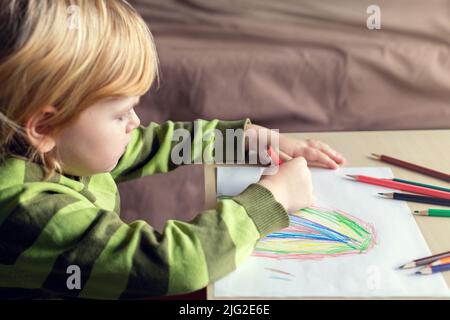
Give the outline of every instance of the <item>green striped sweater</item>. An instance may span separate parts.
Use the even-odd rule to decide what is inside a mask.
[[[231,272],[251,253],[257,240],[265,235],[288,225],[288,214],[268,190],[257,184],[252,184],[240,195],[230,198],[219,198],[215,208],[203,211],[191,222],[168,220],[161,234],[141,219],[126,225],[120,218],[120,200],[116,183],[153,174],[167,172],[177,167],[170,161],[170,154],[176,142],[172,141],[175,128],[186,128],[194,135],[194,122],[175,122],[169,121],[161,124],[152,123],[147,127],[140,127],[133,131],[131,141],[115,169],[109,173],[102,173],[87,177],[77,177],[58,174],[44,181],[44,172],[41,165],[15,157],[8,157],[0,166],[0,294],[6,298],[29,297],[67,297],[109,299],[139,298],[184,293],[199,289]],[[222,130],[244,128],[249,119],[234,121],[196,120],[195,124],[205,133],[212,128]],[[68,280],[74,273],[70,266],[79,267],[80,287],[68,286]]]

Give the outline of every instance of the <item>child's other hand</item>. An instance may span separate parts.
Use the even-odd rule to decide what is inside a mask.
[[[281,203],[288,213],[291,213],[303,208],[310,206],[314,201],[312,181],[311,180],[311,174],[306,161],[303,157],[296,157],[280,165],[276,174],[270,175],[263,175],[259,183],[270,191],[271,191],[277,201]]]
[[[325,143],[320,141],[311,139],[301,140],[293,139],[280,134],[279,138],[280,152],[280,156],[284,161],[283,154],[293,158],[300,157],[304,157],[306,160],[309,166],[322,167],[333,169],[337,168],[345,163],[345,158]]]
[[[279,156],[284,162],[291,158],[301,157],[305,158],[309,166],[323,167],[333,169],[337,168],[345,163],[345,158],[325,143],[320,141],[311,139],[303,140],[294,139],[287,136],[258,125],[251,124],[246,127],[246,130],[255,130],[256,132],[265,131],[267,132],[264,136],[270,137],[272,132],[273,137],[278,138],[279,144]]]

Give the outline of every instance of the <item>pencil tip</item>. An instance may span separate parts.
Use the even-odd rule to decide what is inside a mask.
[[[407,269],[414,268],[416,266],[414,262],[410,262],[408,263],[407,263],[403,265],[400,266],[399,269]]]
[[[352,179],[356,179],[357,177],[357,175],[345,175],[348,177]]]
[[[382,196],[380,197],[389,198],[393,198],[393,193],[378,193],[378,195]]]
[[[431,274],[433,273],[431,268],[429,267],[425,267],[421,269],[417,271],[416,270],[416,274],[426,275]]]
[[[379,154],[371,153],[371,157],[377,159],[378,161],[381,157]]]

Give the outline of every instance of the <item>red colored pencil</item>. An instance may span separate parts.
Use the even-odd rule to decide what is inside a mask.
[[[387,187],[393,189],[400,190],[413,193],[426,195],[439,198],[446,199],[450,199],[450,192],[448,192],[427,188],[419,186],[402,183],[390,180],[382,179],[361,175],[346,175],[349,177],[359,182],[360,182]]]
[[[375,159],[401,167],[417,172],[430,176],[440,179],[445,181],[450,182],[450,174],[448,174],[435,170],[418,165],[411,163],[385,155],[380,155],[372,153],[372,155]]]
[[[271,145],[270,145],[267,151],[268,155],[275,164],[280,165],[284,162],[283,161],[274,150]]]
[[[269,146],[269,147],[267,151],[268,156],[272,159],[272,161],[279,165],[283,164],[286,161],[288,161],[292,159],[293,158],[280,150],[278,150],[278,152],[275,151],[272,146]]]

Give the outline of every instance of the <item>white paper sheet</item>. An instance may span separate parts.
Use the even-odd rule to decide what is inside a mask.
[[[356,182],[345,178],[345,174],[361,174],[383,178],[393,178],[392,170],[384,167],[366,168],[342,168],[335,170],[320,169],[316,168],[312,169],[313,184],[318,206],[333,209],[339,209],[372,224],[375,228],[378,236],[377,244],[369,251],[361,254],[333,257],[326,257],[320,260],[275,260],[267,258],[251,256],[235,271],[214,284],[215,297],[412,297],[435,297],[450,296],[450,291],[442,275],[436,274],[425,276],[413,275],[416,269],[398,270],[398,266],[418,258],[432,255],[405,201],[381,199],[376,193],[393,190],[382,187]],[[219,167],[217,174],[217,195],[235,195],[241,192],[251,183],[258,181],[262,170],[254,167]],[[279,277],[266,268],[275,268],[292,274],[292,276]]]

